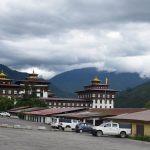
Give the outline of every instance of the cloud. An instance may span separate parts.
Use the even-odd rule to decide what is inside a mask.
[[[41,75],[46,78],[49,78],[61,72],[73,69],[85,67],[96,67],[100,70],[116,71],[121,72],[138,72],[142,77],[146,76],[150,77],[150,71],[147,65],[150,64],[149,58],[150,54],[150,44],[149,40],[150,34],[150,18],[149,20],[150,10],[149,8],[150,2],[149,0],[105,0],[107,1],[99,0],[51,0],[28,0],[24,1],[16,0],[4,0],[0,2],[0,63],[4,64],[21,71],[30,71],[34,68]]]

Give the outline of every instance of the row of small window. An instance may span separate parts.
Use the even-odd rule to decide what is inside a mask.
[[[11,82],[0,82],[0,84],[11,84]]]
[[[50,107],[51,106],[57,106],[55,105],[61,106],[75,106],[88,107],[89,105],[89,104],[85,103],[87,104],[79,103],[59,103],[53,102],[55,103],[49,102]],[[90,104],[90,106],[92,106],[92,104]]]
[[[101,103],[108,104],[113,104],[113,100],[93,100],[94,103],[96,103],[103,104]]]
[[[113,106],[109,105],[110,106],[104,105],[106,106],[99,106],[96,105],[92,107],[95,108],[113,108]]]
[[[106,89],[108,87],[106,86],[97,86],[92,88],[96,89],[94,88],[102,89]]]
[[[86,94],[84,95],[79,95],[79,98],[92,98],[90,97],[94,98],[96,97],[101,98],[99,97],[106,98],[115,98],[115,95],[105,94]]]
[[[0,90],[0,93],[5,94],[17,94],[19,93],[15,90]]]

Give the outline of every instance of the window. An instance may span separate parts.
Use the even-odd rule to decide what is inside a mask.
[[[114,94],[113,96],[112,94],[112,98],[115,98]]]
[[[11,90],[8,90],[8,94],[11,94]]]
[[[112,127],[117,127],[117,124],[113,124]]]
[[[17,92],[18,91],[14,90],[14,94],[17,94]]]
[[[92,97],[95,97],[95,94],[92,94]]]
[[[105,94],[103,94],[103,98],[105,98]]]
[[[105,125],[103,126],[105,127],[111,127],[111,124],[107,124]]]

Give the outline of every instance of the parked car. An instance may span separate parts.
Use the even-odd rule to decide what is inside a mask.
[[[91,132],[92,130],[93,125],[92,125],[88,123],[80,123],[76,125],[75,130],[77,133],[81,132],[79,133],[84,132]]]
[[[69,128],[73,130],[74,130],[76,126],[80,121],[79,120],[69,119],[61,119],[59,125],[59,129],[66,130],[64,129]]]
[[[104,123],[99,126],[94,126],[92,129],[92,134],[95,136],[110,135],[118,135],[122,138],[124,138],[129,135],[131,134],[131,124],[122,124],[111,122],[107,122],[109,123]]]
[[[59,128],[59,122],[60,118],[57,118],[53,117],[52,120],[51,124],[50,124],[52,128]]]
[[[2,112],[1,111],[0,116],[6,117],[10,117],[11,116],[10,113],[6,112]]]

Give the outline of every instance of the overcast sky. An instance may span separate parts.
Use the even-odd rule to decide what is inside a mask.
[[[100,70],[104,70],[122,72],[137,72],[143,77],[150,77],[150,0],[0,0],[0,63],[17,70],[30,72],[34,68],[36,72],[46,78],[50,78],[55,75],[64,71],[78,68],[89,67],[96,67]]]

